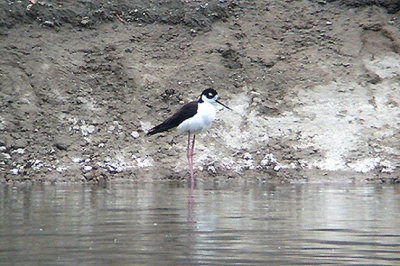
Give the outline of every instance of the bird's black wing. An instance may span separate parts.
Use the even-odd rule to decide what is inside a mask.
[[[185,120],[194,116],[197,112],[198,106],[198,102],[194,101],[185,105],[179,110],[171,117],[166,120],[162,123],[156,126],[150,130],[147,134],[148,135],[152,135],[163,132],[176,127],[180,124]]]

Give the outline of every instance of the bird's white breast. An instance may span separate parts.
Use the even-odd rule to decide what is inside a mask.
[[[202,132],[210,128],[213,121],[215,119],[216,113],[214,106],[211,103],[205,102],[198,104],[198,109],[196,114],[192,117],[182,122],[177,128],[179,132],[184,133],[188,133],[197,134]]]

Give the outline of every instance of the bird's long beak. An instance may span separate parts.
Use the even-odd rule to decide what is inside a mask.
[[[233,110],[227,106],[219,101],[217,100],[215,101],[224,107],[230,110]]]

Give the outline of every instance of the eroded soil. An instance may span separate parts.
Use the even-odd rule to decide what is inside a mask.
[[[211,131],[197,139],[195,159],[197,180],[208,179],[224,180],[229,179],[284,181],[397,181],[400,167],[400,78],[400,5],[397,1],[122,1],[48,1],[2,1],[0,17],[0,106],[0,155],[1,181],[30,180],[55,181],[142,179],[187,179],[188,175],[185,153],[187,138],[174,132],[148,137],[144,136],[147,130],[170,115],[186,102],[196,99],[205,87],[215,87],[221,100],[232,108],[234,112],[221,111]]]

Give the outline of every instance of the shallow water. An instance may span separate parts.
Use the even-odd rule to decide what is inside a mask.
[[[251,264],[271,263],[280,264],[369,264],[400,265],[400,186],[336,184],[320,185],[313,184],[291,185],[205,185],[192,191],[182,184],[170,183],[146,183],[141,184],[110,184],[106,186],[69,184],[45,185],[0,185],[0,264],[54,265],[145,264],[228,264],[236,263]]]

